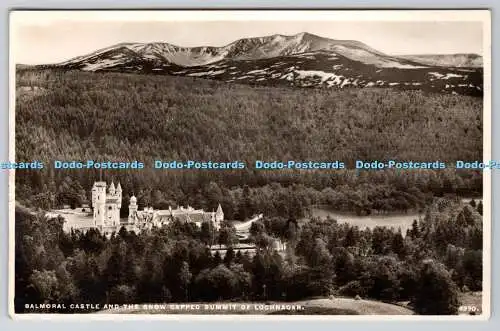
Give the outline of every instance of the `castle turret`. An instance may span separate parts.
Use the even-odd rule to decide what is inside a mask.
[[[134,195],[130,198],[129,209],[129,215],[128,219],[129,223],[133,223],[135,222],[138,208],[137,203],[137,199]]]
[[[224,214],[221,206],[219,202],[218,207],[215,213],[215,226],[217,229],[221,227],[220,226],[224,219]]]
[[[121,208],[122,202],[122,188],[120,183],[119,181],[116,189],[116,194],[118,201],[118,208]]]
[[[222,221],[224,218],[224,214],[221,206],[219,202],[218,207],[216,212],[216,216]]]
[[[92,197],[91,203],[91,207],[94,208],[96,207],[97,197],[97,191],[96,184],[95,181],[91,191]]]
[[[110,195],[114,195],[115,193],[115,187],[113,182],[111,182],[111,184],[109,188],[109,191]]]
[[[93,196],[93,201],[96,201],[93,203],[94,211],[94,218],[95,226],[100,226],[100,227],[104,226],[104,223],[106,215],[105,207],[106,205],[106,182],[96,182],[92,190]]]

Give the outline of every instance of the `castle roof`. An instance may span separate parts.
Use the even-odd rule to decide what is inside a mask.
[[[191,222],[197,222],[210,221],[210,217],[208,213],[202,213],[204,214],[198,213],[194,214],[188,214],[187,216]]]
[[[173,215],[186,214],[203,214],[206,212],[202,210],[188,209],[174,209],[176,210],[171,210],[171,214]]]
[[[210,221],[210,217],[208,213],[204,214],[200,213],[180,213],[178,214],[172,215],[173,218],[178,220],[182,222],[197,222]],[[165,216],[161,216],[162,219],[167,219],[167,218],[166,214]]]

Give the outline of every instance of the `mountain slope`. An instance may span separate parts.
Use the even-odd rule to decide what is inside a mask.
[[[432,66],[457,67],[479,68],[483,68],[483,60],[481,56],[476,54],[422,54],[420,55],[409,55],[399,56],[402,58]]]
[[[272,86],[315,87],[388,87],[404,89],[417,89],[436,92],[482,95],[482,68],[476,67],[480,58],[458,56],[422,56],[396,57],[381,53],[358,41],[329,39],[306,33],[301,33],[293,36],[276,35],[263,37],[241,39],[222,47],[182,47],[166,43],[123,43],[107,48],[51,66],[63,69],[77,69],[87,71],[107,71],[163,74],[221,80],[227,82],[236,82]],[[444,63],[452,63],[452,66],[445,66]]]
[[[401,67],[381,66],[391,62],[380,62],[378,66],[348,59],[348,57],[326,51],[318,51],[287,56],[255,60],[226,60],[207,65],[183,67],[174,64],[158,62],[154,60],[148,61],[131,57],[125,62],[99,61],[104,66],[94,71],[134,72],[194,77],[255,85],[327,88],[366,87],[388,87],[402,89],[416,89],[435,92],[454,93],[469,95],[482,95],[482,70],[461,69],[455,68],[413,66],[410,62]],[[95,64],[88,62],[84,71]]]
[[[370,53],[377,56],[385,55],[358,41],[344,40],[335,40],[321,37],[307,33],[301,33],[293,36],[276,35],[261,37],[241,39],[222,47],[203,46],[199,47],[182,47],[167,43],[123,43],[99,50],[90,54],[72,59],[59,64],[61,66],[89,63],[93,63],[96,59],[107,59],[111,58],[115,60],[123,58],[139,58],[143,60],[167,62],[181,66],[193,66],[210,64],[222,60],[252,60],[276,57],[321,50],[328,50],[348,53],[350,49],[356,52]],[[94,66],[89,66],[86,70],[94,70]]]

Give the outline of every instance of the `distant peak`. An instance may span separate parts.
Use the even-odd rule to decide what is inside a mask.
[[[312,34],[308,32],[302,32],[300,33],[299,33],[295,35],[296,37],[305,38],[319,38],[319,36]]]

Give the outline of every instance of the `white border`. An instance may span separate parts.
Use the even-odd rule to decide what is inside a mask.
[[[55,20],[64,21],[73,21],[136,22],[167,21],[289,21],[398,21],[406,22],[411,21],[417,22],[426,21],[482,21],[489,20],[489,10],[481,10],[165,10],[161,11],[133,10],[126,11],[114,10],[110,11],[100,10],[94,10],[28,11],[14,11],[10,13],[11,24],[24,21],[34,24],[47,24]]]
[[[483,205],[488,207],[483,209],[483,282],[482,305],[483,315],[491,316],[491,273],[491,253],[492,221],[492,203],[491,196],[492,192],[491,179],[491,168],[483,172]],[[492,132],[492,119],[491,104],[492,100],[491,93],[491,79],[492,81],[491,68],[492,51],[491,42],[491,12],[487,11],[487,18],[483,22],[483,68],[484,72],[483,85],[484,94],[483,103],[483,158],[485,163],[491,160],[492,154],[491,138]]]
[[[491,160],[491,22],[491,11],[484,9],[478,10],[340,10],[243,10],[187,10],[155,11],[135,10],[125,11],[115,10],[111,11],[95,10],[27,11],[11,11],[9,18],[9,159],[12,163],[15,159],[15,70],[14,51],[15,40],[12,26],[26,20],[31,23],[46,24],[55,20],[68,21],[82,20],[89,21],[249,21],[362,21],[483,21],[483,56],[484,76],[483,89],[484,93],[483,104],[483,157],[485,162]],[[413,315],[359,315],[353,316],[331,315],[216,315],[161,314],[18,314],[14,312],[15,242],[15,169],[9,170],[9,269],[8,308],[11,318],[19,320],[120,320],[124,321],[143,320],[201,320],[206,321],[237,320],[284,321],[297,320],[322,321],[326,320],[347,321],[480,321],[489,320],[491,313],[491,218],[492,214],[491,185],[491,170],[484,170],[483,177],[483,273],[482,315],[453,315],[435,316]]]

